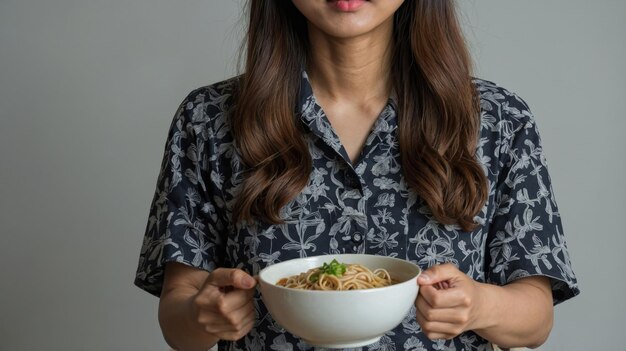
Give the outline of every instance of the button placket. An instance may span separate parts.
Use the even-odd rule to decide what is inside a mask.
[[[344,181],[346,188],[351,189],[361,189],[361,182],[359,176],[351,169],[347,169],[345,172]]]
[[[356,188],[358,185],[358,183],[356,179],[352,176],[348,176],[346,179],[346,185],[351,188]]]

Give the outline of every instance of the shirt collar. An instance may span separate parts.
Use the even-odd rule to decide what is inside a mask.
[[[350,159],[339,138],[332,127],[327,117],[321,107],[316,101],[308,76],[303,69],[296,114],[312,133],[321,139],[346,161],[347,163],[351,165]],[[395,130],[397,126],[397,100],[396,95],[393,91],[386,105],[378,117],[366,141],[366,145],[370,144],[377,138],[382,139]]]
[[[308,75],[305,70],[302,70],[302,76],[298,98],[297,103],[298,103],[296,111],[301,116],[304,121],[312,119],[310,118],[315,118],[315,114],[312,116],[308,113],[311,112],[311,104],[317,104],[309,79]],[[396,91],[392,90],[385,109],[388,105],[393,111],[394,118],[397,113],[398,109],[398,99]],[[391,115],[387,113],[382,115],[388,116]]]

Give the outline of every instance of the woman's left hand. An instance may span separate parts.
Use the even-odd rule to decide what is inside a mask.
[[[419,293],[415,303],[417,320],[422,330],[429,339],[450,339],[468,330],[479,328],[484,303],[481,298],[481,284],[472,279],[452,264],[448,263],[434,266],[425,271],[419,276],[417,281],[420,286]]]

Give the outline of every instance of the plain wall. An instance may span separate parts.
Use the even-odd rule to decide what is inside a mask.
[[[157,299],[132,286],[132,282],[168,127],[178,104],[190,90],[234,75],[241,31],[241,1],[89,0],[0,0],[0,350],[167,350],[157,324]],[[583,294],[557,307],[555,324],[551,337],[541,350],[624,350],[621,331],[626,323],[624,246],[626,239],[621,219],[626,211],[626,144],[622,135],[626,132],[626,1],[618,0],[462,0],[462,17],[477,65],[477,75],[516,91],[530,104],[540,128],[574,266]]]

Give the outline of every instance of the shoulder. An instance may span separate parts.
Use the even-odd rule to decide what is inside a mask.
[[[219,141],[229,135],[230,128],[229,117],[231,113],[234,99],[240,79],[240,77],[234,77],[215,83],[197,88],[188,93],[179,106],[172,125],[172,130],[185,130],[201,137],[205,140],[212,139],[215,141]]]
[[[178,117],[184,119],[186,123],[199,124],[204,124],[225,118],[232,108],[235,95],[240,77],[238,76],[197,88],[188,93],[181,103],[178,110]]]
[[[533,127],[536,122],[528,104],[517,94],[493,82],[478,78],[474,78],[473,82],[477,90],[480,101],[481,123],[481,129],[483,132],[494,132],[499,133],[502,139],[509,139],[522,130]]]

